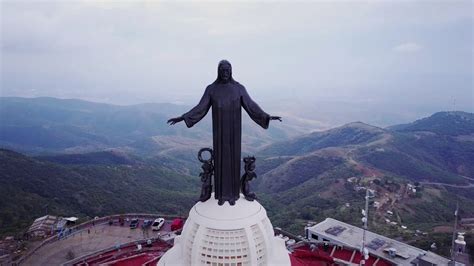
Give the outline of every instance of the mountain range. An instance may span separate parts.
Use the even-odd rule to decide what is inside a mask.
[[[188,111],[192,107],[165,103],[153,103],[124,106],[90,102],[74,99],[61,99],[44,97],[36,98],[0,97],[0,145],[12,149],[30,154],[82,153],[108,149],[117,149],[144,155],[151,155],[184,148],[189,148],[190,144],[195,147],[211,146],[211,120],[209,116],[191,129],[187,129],[183,122],[171,127],[166,122],[169,118],[178,116]],[[275,123],[266,131],[257,126],[251,125],[251,120],[244,114],[243,121],[244,149],[252,150],[272,142],[278,139],[286,139],[305,132],[301,122],[296,121],[284,123]]]
[[[197,149],[210,145],[210,119],[205,120],[194,129],[186,129],[184,125],[172,127],[165,124],[168,118],[184,113],[189,107],[167,104],[147,104],[131,106],[118,106],[74,100],[63,100],[51,98],[0,98],[1,123],[0,128],[0,181],[1,187],[0,226],[5,232],[25,228],[32,219],[44,212],[44,206],[48,204],[50,212],[60,215],[92,216],[128,211],[166,212],[184,214],[199,195],[199,165],[196,159]],[[357,224],[365,193],[360,187],[368,187],[374,191],[380,206],[373,213],[371,222],[383,228],[385,212],[391,209],[397,222],[426,228],[451,221],[456,199],[462,204],[461,215],[474,216],[474,114],[463,112],[439,112],[411,123],[383,128],[356,122],[327,130],[311,132],[299,123],[285,120],[282,124],[272,124],[271,130],[265,131],[245,120],[243,128],[244,149],[242,155],[256,155],[258,178],[250,184],[258,193],[274,224],[299,233],[307,221],[332,217]],[[416,186],[418,190],[414,193],[407,190],[408,184]]]
[[[258,190],[264,193],[280,204],[278,209],[287,211],[292,216],[302,220],[323,219],[328,216],[350,219],[350,215],[343,211],[338,207],[354,204],[359,208],[363,205],[363,193],[355,191],[361,187],[369,187],[377,192],[374,201],[378,201],[380,205],[376,213],[382,221],[386,210],[390,210],[396,213],[398,222],[417,224],[424,223],[439,223],[451,220],[456,199],[460,201],[465,215],[474,216],[474,114],[462,112],[440,112],[409,124],[381,128],[357,122],[321,132],[315,132],[289,140],[271,144],[259,150],[257,166],[259,177],[255,184]],[[420,190],[413,194],[407,192],[407,184],[417,184]],[[357,223],[358,215],[353,222]],[[433,202],[439,203],[433,206]]]

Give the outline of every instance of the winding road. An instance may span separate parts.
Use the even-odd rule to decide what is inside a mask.
[[[474,188],[474,183],[470,183],[466,185],[461,185],[451,184],[436,182],[420,182],[421,184],[430,185],[436,185],[452,187],[457,188]],[[470,181],[474,181],[474,178],[467,177],[465,176],[461,176],[464,178],[469,180]]]

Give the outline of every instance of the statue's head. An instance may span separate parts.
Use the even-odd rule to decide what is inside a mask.
[[[253,156],[246,156],[248,157],[244,157],[243,162],[244,160],[244,167],[246,171],[251,171],[255,170],[255,164],[256,158]]]
[[[233,80],[232,77],[232,67],[229,61],[225,60],[221,60],[219,63],[218,68],[218,81],[224,83],[226,83]]]

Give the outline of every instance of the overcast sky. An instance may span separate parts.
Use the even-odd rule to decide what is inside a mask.
[[[137,1],[1,1],[1,96],[8,96],[78,98],[103,102],[126,104],[148,102],[172,102],[193,104],[198,101],[206,85],[215,80],[217,63],[222,59],[228,59],[233,65],[234,78],[246,86],[252,97],[264,102],[279,101],[289,98],[293,103],[315,104],[319,101],[373,104],[395,108],[417,108],[430,111],[454,109],[474,112],[473,79],[473,1],[448,1],[349,1],[305,2],[211,3]]]

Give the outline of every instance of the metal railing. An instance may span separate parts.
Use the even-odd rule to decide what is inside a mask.
[[[126,243],[120,244],[119,246],[115,246],[106,248],[89,253],[73,259],[62,264],[61,265],[61,266],[72,265],[77,264],[83,262],[84,264],[86,260],[90,258],[104,253],[113,251],[119,249],[124,249],[128,247],[140,244],[147,244],[147,240],[152,240],[152,242],[162,241],[159,237],[154,237],[152,238],[142,239],[128,242]],[[145,247],[142,251],[146,251]],[[167,243],[163,241],[164,242],[162,243],[167,244]],[[131,251],[127,251],[125,252],[129,252]],[[122,254],[117,254],[120,255]]]

